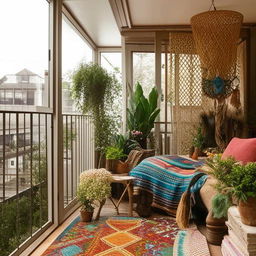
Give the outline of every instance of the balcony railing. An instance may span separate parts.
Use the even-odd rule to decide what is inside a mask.
[[[64,168],[64,205],[66,206],[74,200],[76,196],[77,187],[79,180],[80,173],[84,171],[89,169],[94,168],[94,140],[93,142],[94,134],[93,123],[91,117],[87,115],[81,115],[63,114],[63,145],[64,150],[63,154]]]
[[[51,178],[50,171],[52,170],[51,165],[52,123],[52,114],[39,112],[23,112],[1,111],[0,114],[0,207],[0,217],[1,255],[8,255],[19,248],[24,241],[38,235],[44,231],[50,223],[52,218],[50,209],[51,201],[48,190],[51,186]]]
[[[173,137],[172,126],[171,128],[172,123],[170,122],[155,122],[154,132],[156,148],[157,154],[161,155],[168,154],[173,154],[174,144],[173,146],[174,141]]]

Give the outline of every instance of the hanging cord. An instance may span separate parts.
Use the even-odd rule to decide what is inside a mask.
[[[213,6],[213,10],[216,11],[218,9],[216,9],[214,0],[211,1],[211,7],[210,5],[209,12]]]

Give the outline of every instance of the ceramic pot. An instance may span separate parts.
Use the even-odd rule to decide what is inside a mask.
[[[246,225],[252,226],[256,226],[256,197],[250,197],[246,200],[248,201],[244,201],[240,200],[238,207],[238,208],[240,215],[242,223]]]
[[[93,211],[89,212],[85,210],[82,210],[81,208],[80,213],[80,217],[82,222],[91,222],[92,220],[93,215]]]

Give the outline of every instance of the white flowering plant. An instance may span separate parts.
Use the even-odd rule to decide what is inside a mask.
[[[94,210],[95,202],[101,202],[106,199],[111,195],[111,183],[113,180],[112,174],[105,169],[101,168],[103,169],[93,169],[85,171],[80,175],[80,182],[78,187],[77,196],[78,199],[82,204],[83,209],[90,212]]]

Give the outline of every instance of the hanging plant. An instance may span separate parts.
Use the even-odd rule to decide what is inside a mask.
[[[115,99],[120,96],[121,90],[121,86],[114,74],[110,74],[103,68],[97,64],[92,63],[88,64],[81,63],[77,69],[74,72],[72,76],[72,96],[75,101],[78,108],[83,114],[88,114],[92,115],[95,129],[95,138],[94,136],[96,150],[100,152],[99,166],[101,164],[101,160],[106,148],[111,145],[111,139],[118,130],[118,120],[120,116],[114,110]]]

